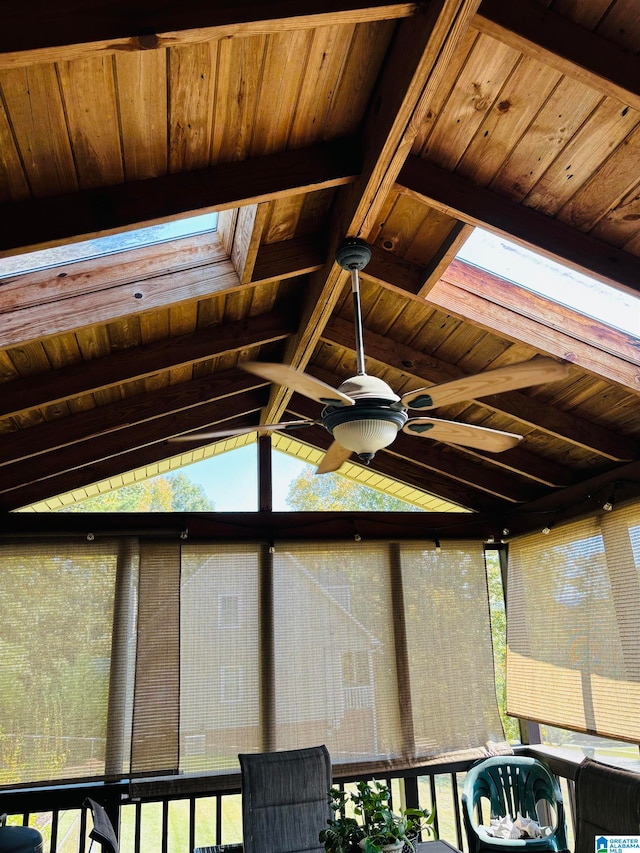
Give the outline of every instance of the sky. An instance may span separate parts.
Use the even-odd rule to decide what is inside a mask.
[[[189,479],[202,486],[218,512],[245,511],[257,511],[257,444],[248,445],[180,469]],[[272,456],[273,503],[273,511],[291,511],[285,502],[290,483],[308,464],[273,449]]]

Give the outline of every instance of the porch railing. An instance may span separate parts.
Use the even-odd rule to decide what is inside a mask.
[[[219,789],[220,777],[178,777],[174,780],[137,780],[134,787],[126,781],[83,785],[67,785],[0,792],[0,811],[10,815],[9,821],[38,827],[45,839],[44,853],[86,853],[89,844],[87,818],[81,806],[86,797],[92,797],[104,805],[119,833],[122,853],[191,853],[196,846],[239,843],[242,839],[240,788]],[[396,776],[384,777],[391,789],[394,803],[436,809],[438,836],[464,852],[467,848],[462,821],[461,794],[468,762],[431,764]],[[577,764],[576,759],[553,752],[530,749],[548,764],[560,780],[564,795],[569,837],[573,837],[572,782]],[[357,778],[335,778],[336,784],[347,786]]]

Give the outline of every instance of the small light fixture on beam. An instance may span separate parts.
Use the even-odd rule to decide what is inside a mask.
[[[615,503],[616,488],[617,484],[614,482],[612,490],[609,496],[602,505],[601,509],[609,513],[613,510]]]

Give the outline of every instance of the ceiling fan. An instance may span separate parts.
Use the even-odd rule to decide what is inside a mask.
[[[354,314],[357,373],[336,388],[292,367],[276,363],[250,362],[238,363],[239,367],[266,380],[285,386],[322,404],[323,408],[318,419],[302,419],[235,429],[193,433],[176,437],[172,441],[226,437],[252,432],[287,431],[313,425],[323,425],[334,439],[315,473],[334,472],[354,453],[367,465],[377,451],[391,444],[400,430],[414,436],[425,437],[446,443],[495,452],[500,452],[516,446],[523,436],[489,428],[426,416],[409,417],[408,410],[427,411],[442,406],[561,379],[568,376],[568,366],[546,357],[541,357],[398,395],[382,379],[366,374],[359,283],[359,273],[371,259],[371,248],[360,238],[347,238],[336,251],[336,262],[350,274]]]

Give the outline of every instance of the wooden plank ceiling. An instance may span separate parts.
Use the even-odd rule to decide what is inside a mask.
[[[636,295],[640,289],[640,31],[636,0],[433,0],[429,2],[200,2],[187,0],[158,9],[144,2],[28,2],[4,11],[0,42],[0,255],[6,257],[206,212],[219,212],[218,231],[0,279],[0,509],[14,509],[177,453],[169,438],[202,428],[250,426],[295,417],[319,417],[320,404],[238,370],[239,360],[282,361],[335,385],[356,372],[353,315],[347,275],[334,261],[336,248],[346,236],[361,236],[374,250],[361,282],[367,372],[383,378],[397,393],[545,355],[570,364],[568,379],[440,408],[437,416],[522,434],[518,447],[497,455],[401,434],[370,467],[476,512],[493,513],[524,529],[555,513],[596,509],[614,489],[621,498],[639,494],[640,386],[638,338],[606,328],[453,258],[477,225]],[[320,425],[299,436],[324,449],[332,439]]]

